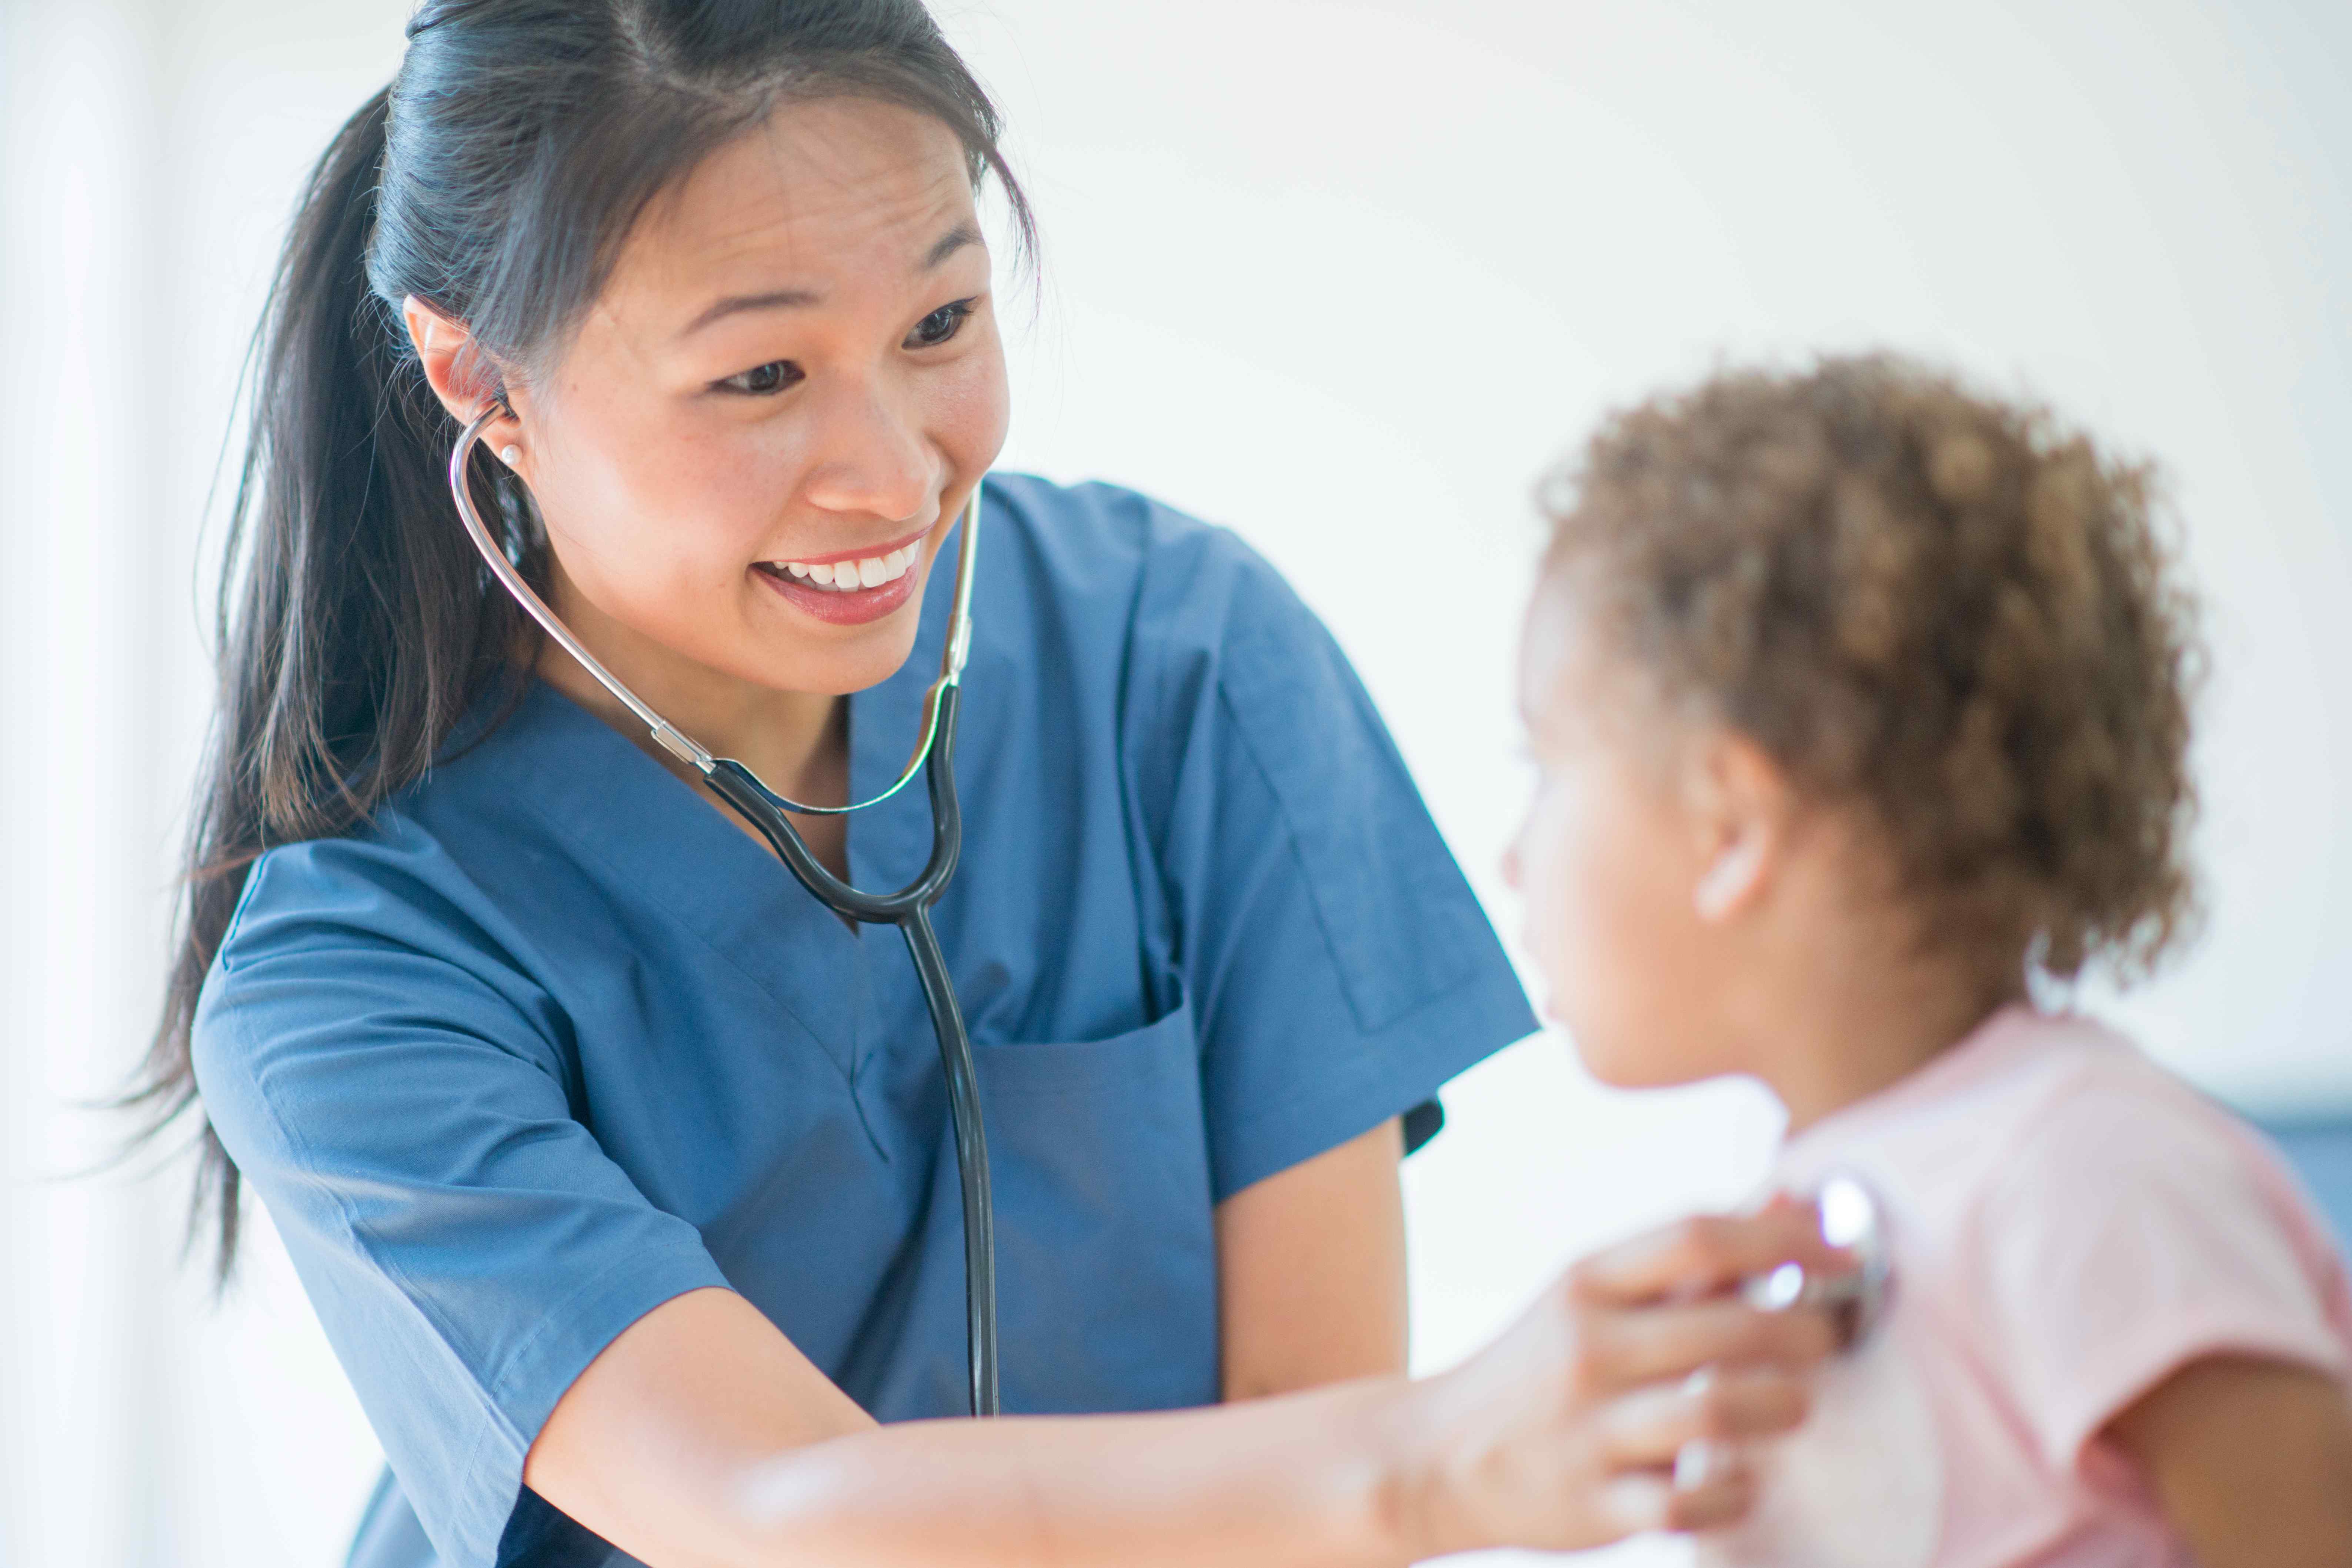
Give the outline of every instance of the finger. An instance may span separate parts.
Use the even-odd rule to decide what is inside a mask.
[[[1752,1468],[1736,1462],[1712,1473],[1704,1482],[1691,1488],[1672,1489],[1666,1502],[1665,1530],[1697,1531],[1724,1528],[1744,1519],[1755,1503],[1757,1487]]]
[[[1672,1464],[1687,1445],[1697,1442],[1734,1442],[1773,1436],[1794,1428],[1807,1413],[1809,1397],[1803,1379],[1777,1368],[1749,1368],[1699,1373],[1676,1384],[1650,1385],[1619,1397],[1597,1413],[1596,1425],[1604,1455],[1614,1468],[1640,1468]]]
[[[1692,1216],[1611,1247],[1580,1262],[1569,1271],[1571,1287],[1586,1301],[1628,1305],[1667,1300],[1687,1300],[1717,1293],[1791,1260],[1834,1274],[1852,1270],[1852,1257],[1822,1239],[1818,1213],[1811,1204],[1780,1196],[1750,1215]]]
[[[1703,1366],[1718,1363],[1733,1369],[1766,1365],[1801,1371],[1822,1360],[1835,1348],[1837,1338],[1832,1316],[1821,1309],[1802,1308],[1779,1311],[1759,1310],[1735,1298],[1591,1314],[1583,1324],[1581,1374],[1585,1390],[1600,1396],[1680,1378]]]
[[[1602,1540],[1621,1539],[1639,1532],[1670,1529],[1677,1503],[1669,1475],[1647,1470],[1622,1473],[1610,1479],[1601,1489],[1595,1510],[1606,1532]]]

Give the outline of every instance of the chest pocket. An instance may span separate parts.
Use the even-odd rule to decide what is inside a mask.
[[[1028,1413],[1171,1408],[1213,1403],[1219,1394],[1215,1264],[1210,1182],[1195,1028],[1190,1005],[1181,1005],[1151,1025],[1110,1037],[1083,1042],[982,1044],[976,1048],[995,1195],[1004,1407]]]

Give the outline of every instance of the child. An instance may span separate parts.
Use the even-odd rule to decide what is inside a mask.
[[[2150,522],[2151,470],[2106,459],[2042,411],[1995,403],[1895,358],[1826,360],[1809,374],[1733,373],[1614,416],[1546,494],[1554,531],[1523,638],[1522,702],[1542,779],[1508,868],[1527,897],[1527,942],[1591,1070],[1628,1088],[1752,1074],[1784,1102],[1790,1128],[1774,1184],[1806,1187],[1833,1170],[1856,1173],[1885,1208],[1896,1276],[1891,1308],[1868,1342],[1822,1378],[1806,1429],[1758,1460],[1757,1512],[1704,1549],[1715,1561],[1811,1568],[2345,1567],[2352,1559],[2352,1289],[2310,1205],[2258,1139],[2103,1026],[2032,1003],[2095,964],[2134,979],[2176,945],[2190,912],[2187,689],[2195,659],[2189,611]]]

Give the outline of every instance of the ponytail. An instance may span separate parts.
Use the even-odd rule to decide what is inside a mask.
[[[386,142],[389,89],[373,96],[339,132],[311,174],[276,274],[255,356],[250,429],[228,529],[216,617],[217,705],[187,843],[179,926],[160,1025],[126,1103],[146,1110],[152,1132],[196,1103],[189,1042],[200,993],[255,860],[271,845],[339,834],[363,821],[381,801],[422,775],[456,721],[500,668],[522,626],[509,600],[485,592],[482,569],[450,510],[445,467],[457,430],[425,383],[387,305],[370,289],[367,255]],[[218,1270],[224,1279],[236,1252],[241,1178],[207,1120],[202,1128],[193,1218],[210,1211],[218,1228]],[[492,505],[485,515],[513,517],[513,508]]]

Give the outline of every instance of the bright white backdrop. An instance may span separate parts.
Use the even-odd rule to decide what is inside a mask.
[[[1513,920],[1492,870],[1524,787],[1505,691],[1509,625],[1535,536],[1525,499],[1533,474],[1604,406],[1732,354],[1889,342],[1946,357],[2002,386],[2029,386],[2173,468],[2220,660],[2201,745],[2214,921],[2198,952],[2122,1010],[2169,1060],[2250,1103],[2352,1103],[2352,11],[2336,0],[1956,0],[1939,6],[1720,0],[944,1],[941,14],[1004,104],[1046,235],[1043,308],[1014,344],[1018,412],[1007,465],[1133,483],[1239,529],[1288,571],[1354,655],[1498,924]],[[119,1075],[152,1006],[170,847],[204,706],[199,534],[243,347],[298,177],[331,130],[395,65],[405,0],[0,0],[0,1563],[17,1568],[301,1568],[333,1562],[376,1461],[373,1442],[264,1224],[225,1308],[174,1267],[175,1183],[61,1180],[104,1151],[103,1124],[70,1107]],[[1564,1258],[1669,1209],[1734,1197],[1765,1157],[1774,1119],[1737,1087],[1629,1100],[1582,1082],[1559,1041],[1533,1040],[1456,1085],[1451,1132],[1410,1169],[1420,1359],[1441,1365],[1489,1331]],[[1612,1561],[1675,1561],[1644,1544]]]

